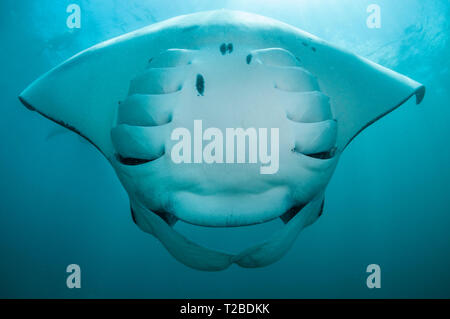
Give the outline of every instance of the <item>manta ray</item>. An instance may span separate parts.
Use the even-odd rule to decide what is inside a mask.
[[[175,17],[96,45],[74,56],[36,80],[20,94],[19,99],[29,109],[79,134],[93,144],[111,164],[129,196],[133,220],[144,231],[155,236],[178,261],[192,268],[209,271],[223,270],[233,264],[245,267],[262,267],[279,260],[290,248],[301,230],[316,221],[323,211],[325,189],[345,148],[358,133],[414,96],[418,105],[424,97],[425,87],[414,80],[339,48],[295,27],[263,16],[238,11],[218,10]],[[279,135],[278,145],[279,167],[274,174],[260,174],[260,164],[207,162],[176,163],[169,157],[175,141],[170,137],[175,128],[192,129],[194,122],[199,120],[207,127],[224,128],[276,128]],[[237,227],[268,222],[277,218],[284,222],[283,227],[260,244],[234,255],[200,246],[176,231],[173,227],[178,220],[206,227]]]

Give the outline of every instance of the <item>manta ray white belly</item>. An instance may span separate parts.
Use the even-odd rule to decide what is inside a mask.
[[[96,146],[112,164],[129,195],[134,219],[140,228],[158,238],[173,256],[188,266],[204,270],[221,270],[233,263],[246,267],[265,266],[281,258],[302,229],[315,221],[323,210],[323,194],[344,148],[361,130],[400,105],[414,94],[420,103],[425,91],[422,85],[404,76],[334,47],[302,31],[277,21],[247,13],[221,10],[177,17],[103,43],[83,52],[51,71],[28,87],[20,96],[21,101],[28,107],[84,136]],[[237,255],[232,255],[208,249],[195,244],[173,230],[172,225],[178,220],[203,226],[224,227],[249,225],[268,221],[279,217],[286,223],[285,227],[262,243]]]

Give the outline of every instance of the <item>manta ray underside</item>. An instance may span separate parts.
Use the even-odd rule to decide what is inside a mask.
[[[415,95],[418,104],[424,98],[425,87],[404,76],[334,46],[294,27],[265,17],[237,11],[220,10],[176,17],[99,44],[78,54],[42,76],[21,93],[19,98],[28,108],[80,134],[97,147],[111,164],[129,195],[134,220],[142,230],[155,236],[177,260],[193,268],[212,271],[224,269],[233,263],[246,267],[261,267],[279,260],[287,251],[301,230],[315,221],[322,212],[324,191],[332,175],[342,151],[359,132]],[[209,227],[235,227],[266,222],[280,217],[285,223],[284,227],[261,244],[233,255],[200,246],[178,233],[172,227],[177,220]],[[235,150],[225,148],[223,139],[228,128],[254,129],[260,142],[265,129],[274,129],[266,139],[270,141],[271,158],[276,167],[263,173],[264,159],[260,143],[258,157],[230,163],[222,159]],[[179,155],[187,160],[179,162],[173,160],[173,150],[178,146],[175,132],[195,132],[199,122],[203,125],[203,141],[210,149],[209,158],[191,158],[189,151],[190,140],[179,140],[186,147]]]

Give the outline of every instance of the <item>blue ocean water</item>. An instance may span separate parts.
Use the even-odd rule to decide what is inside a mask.
[[[107,2],[80,0],[51,1],[19,1],[4,0],[0,2],[1,51],[1,97],[0,135],[2,139],[2,155],[0,161],[0,298],[367,298],[450,298],[450,196],[450,151],[447,145],[450,135],[449,115],[449,29],[450,5],[448,1],[383,0],[187,1],[112,0]],[[220,8],[236,9],[261,14],[286,22],[419,81],[428,87],[424,102],[419,107],[410,101],[360,134],[344,152],[326,193],[324,214],[316,223],[302,232],[293,247],[281,261],[262,269],[245,269],[234,266],[223,272],[211,273],[190,269],[174,260],[158,241],[138,229],[131,219],[127,195],[112,169],[97,150],[73,133],[64,133],[53,123],[24,108],[17,99],[18,94],[32,81],[52,67],[91,45],[139,28],[177,15]],[[66,285],[66,265],[79,264],[82,270],[82,289],[68,289]],[[366,266],[379,263],[381,270],[381,289],[368,289],[366,285]],[[67,29],[67,5],[80,4],[83,24],[80,29]],[[381,7],[382,26],[378,29],[366,28],[367,7],[374,2]]]

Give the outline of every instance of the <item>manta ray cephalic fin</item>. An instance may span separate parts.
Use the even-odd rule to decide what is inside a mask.
[[[261,267],[269,265],[279,260],[289,249],[297,237],[301,230],[313,223],[319,216],[323,208],[323,195],[321,194],[315,198],[309,203],[282,228],[270,236],[267,240],[262,243],[246,249],[239,254],[233,255],[210,249],[201,246],[188,239],[176,231],[157,215],[147,209],[136,201],[132,201],[133,213],[134,219],[137,225],[144,231],[155,236],[177,260],[189,267],[200,270],[209,271],[217,271],[227,269],[231,264],[235,263],[242,267],[249,268]]]

